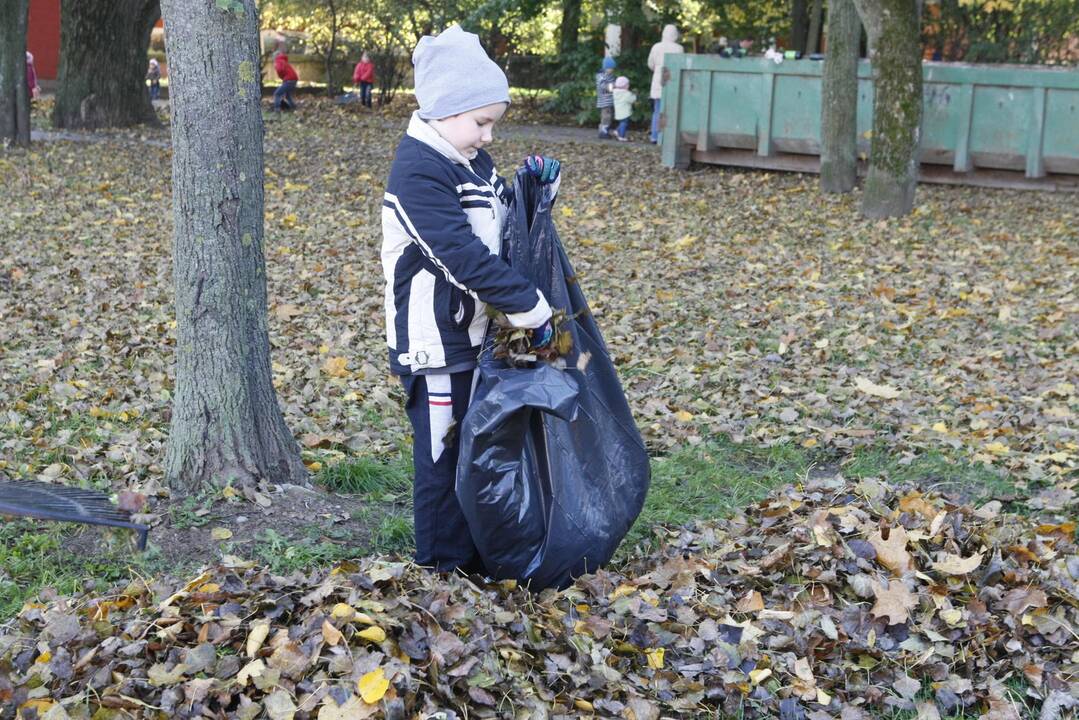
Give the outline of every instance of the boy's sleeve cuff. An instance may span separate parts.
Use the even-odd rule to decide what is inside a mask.
[[[517,328],[530,329],[538,327],[542,325],[550,319],[552,315],[552,311],[547,301],[541,292],[537,289],[538,302],[531,310],[520,313],[506,313],[506,317],[513,327]]]

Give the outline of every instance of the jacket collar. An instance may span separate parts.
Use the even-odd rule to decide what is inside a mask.
[[[412,115],[407,129],[406,134],[431,147],[452,161],[458,163],[472,171],[472,167],[469,160],[436,131],[431,125],[419,117],[417,110]]]

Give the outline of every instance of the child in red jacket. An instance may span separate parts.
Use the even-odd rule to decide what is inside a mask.
[[[282,51],[278,51],[274,59],[274,68],[281,81],[280,85],[275,91],[273,97],[273,110],[281,111],[283,104],[286,109],[294,109],[296,105],[293,95],[298,79],[298,74],[288,61],[288,55]]]
[[[353,79],[354,83],[359,84],[361,91],[361,101],[364,106],[368,107],[372,107],[372,88],[375,81],[375,74],[374,65],[370,60],[368,53],[363,52],[359,63],[354,68]]]

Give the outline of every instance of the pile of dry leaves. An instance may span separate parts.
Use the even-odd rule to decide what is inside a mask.
[[[614,717],[640,720],[736,713],[749,717],[857,719],[905,709],[925,720],[959,713],[1003,720],[1039,713],[1044,720],[1066,716],[1079,703],[1079,569],[1074,522],[1042,521],[1003,512],[999,500],[976,508],[937,494],[898,490],[871,479],[853,485],[837,477],[786,488],[735,518],[665,534],[657,551],[642,554],[623,569],[582,577],[571,589],[533,594],[511,582],[485,584],[460,576],[438,577],[408,564],[371,558],[306,575],[276,577],[235,557],[187,582],[142,580],[111,592],[27,607],[0,641],[0,717],[144,717],[297,718]]]

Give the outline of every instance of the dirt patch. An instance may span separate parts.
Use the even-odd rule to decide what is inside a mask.
[[[160,502],[150,508],[154,519],[149,535],[147,556],[154,564],[175,571],[216,563],[227,554],[272,565],[303,565],[305,557],[317,561],[330,561],[340,557],[358,557],[379,549],[374,541],[381,523],[390,515],[405,516],[409,509],[402,504],[382,502],[365,496],[336,494],[321,488],[308,489],[297,486],[280,486],[281,490],[271,496],[268,508],[242,499],[227,500],[220,497],[205,499],[190,497],[180,501]],[[85,556],[107,552],[108,534],[97,528],[85,528],[69,536],[64,543],[65,550]]]

